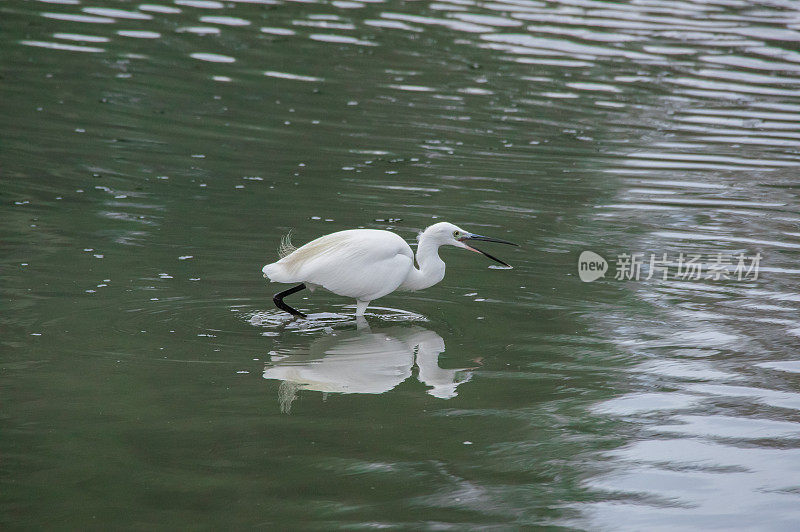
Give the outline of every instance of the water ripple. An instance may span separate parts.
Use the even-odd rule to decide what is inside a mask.
[[[104,52],[105,48],[92,47],[88,46],[72,45],[55,42],[22,40],[20,44],[37,47],[47,48],[55,50],[59,50],[79,52],[86,52],[95,53]]]
[[[84,7],[82,10],[87,13],[111,18],[118,18],[134,20],[152,20],[154,16],[143,13],[111,8],[91,7]]]
[[[116,22],[116,20],[112,18],[106,17],[83,15],[66,13],[40,13],[43,17],[65,21],[74,22],[80,22],[100,24],[107,24]]]
[[[212,53],[206,53],[196,52],[191,54],[190,53],[190,57],[203,61],[209,62],[222,63],[231,63],[237,61],[233,57]]]
[[[299,81],[316,82],[323,81],[323,79],[318,77],[295,74],[288,73],[282,72],[271,71],[267,71],[263,74],[269,77],[283,79],[294,80]]]

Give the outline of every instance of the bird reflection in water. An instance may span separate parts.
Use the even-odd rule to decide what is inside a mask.
[[[299,390],[323,391],[323,398],[329,393],[379,394],[389,391],[412,376],[415,367],[418,371],[417,380],[430,387],[426,392],[437,398],[448,399],[457,396],[457,387],[471,378],[471,368],[447,369],[439,367],[438,358],[445,348],[444,340],[436,332],[417,326],[395,326],[372,331],[363,321],[357,330],[340,332],[314,340],[311,344],[270,352],[271,360],[264,368],[263,378],[282,380],[279,390],[279,400],[282,412],[289,413]]]

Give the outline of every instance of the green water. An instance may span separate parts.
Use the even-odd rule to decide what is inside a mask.
[[[0,4],[0,221],[0,405],[0,523],[4,529],[344,528],[441,529],[705,529],[792,530],[800,519],[799,295],[800,52],[797,13],[792,4],[563,1],[459,2],[226,2],[183,0],[161,3],[14,0]],[[271,297],[285,285],[269,285],[260,275],[290,228],[296,245],[332,231],[360,227],[393,230],[413,244],[417,232],[443,219],[471,231],[519,242],[522,247],[485,246],[515,269],[493,269],[483,256],[444,247],[445,281],[422,292],[393,294],[372,303],[365,324],[354,321],[352,301],[319,291],[290,297],[311,319],[293,320],[273,307]],[[646,279],[649,256],[703,255],[762,256],[757,279]],[[578,255],[588,249],[606,258],[612,268],[606,277],[587,284],[578,277]],[[646,257],[640,280],[614,279],[616,258],[634,252]]]

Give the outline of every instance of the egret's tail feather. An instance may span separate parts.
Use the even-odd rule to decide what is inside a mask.
[[[293,278],[288,274],[282,264],[277,263],[267,264],[262,268],[262,272],[266,278],[273,282],[293,282]]]
[[[278,251],[279,257],[283,258],[287,256],[297,249],[292,245],[291,240],[292,230],[290,229],[288,233],[281,238],[281,242]]]

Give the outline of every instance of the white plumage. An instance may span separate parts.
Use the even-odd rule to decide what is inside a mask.
[[[284,283],[303,282],[308,286],[320,286],[336,294],[364,301],[374,300],[395,290],[402,283],[413,264],[413,253],[407,243],[399,236],[388,231],[360,229],[342,231],[323,236],[304,245],[277,262],[265,266],[262,271],[271,281]]]
[[[288,242],[282,241],[281,250],[289,253],[276,262],[264,266],[262,272],[270,281],[284,283],[304,283],[294,288],[277,294],[274,299],[278,307],[296,315],[305,316],[282,302],[283,297],[307,287],[313,291],[317,286],[339,295],[357,299],[357,316],[363,315],[369,302],[384,296],[396,290],[420,290],[436,284],[444,278],[445,265],[438,254],[438,248],[443,245],[451,245],[479,252],[499,262],[503,262],[464,243],[467,239],[491,241],[512,244],[505,241],[472,234],[446,222],[441,222],[428,227],[419,237],[416,259],[420,268],[415,267],[414,254],[408,244],[399,235],[385,230],[363,229],[347,230],[325,235],[294,250]]]

